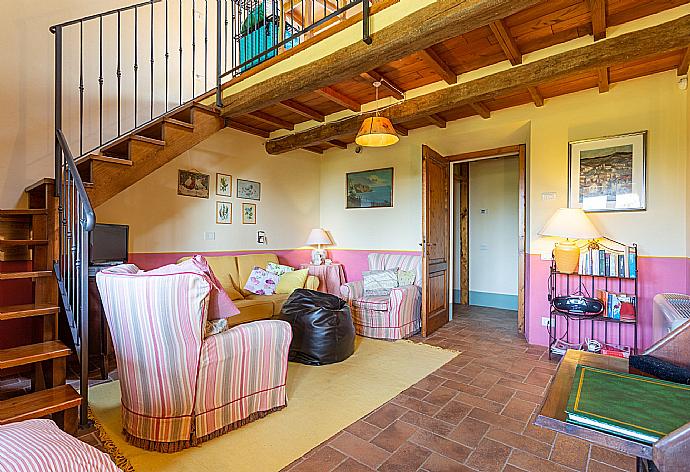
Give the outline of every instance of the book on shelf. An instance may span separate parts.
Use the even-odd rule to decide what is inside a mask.
[[[571,390],[566,408],[567,422],[584,426],[647,444],[651,444],[690,421],[690,409],[686,407],[690,402],[690,386],[626,373],[618,372],[582,365],[577,365]]]
[[[626,247],[624,251],[617,251],[602,249],[592,249],[581,252],[578,268],[578,275],[587,275],[611,277],[632,278],[637,278],[636,256],[637,256],[635,247]]]
[[[603,289],[598,289],[595,295],[604,305],[603,317],[630,322],[635,321],[636,317],[636,305],[637,301],[635,296],[626,294],[609,292]]]

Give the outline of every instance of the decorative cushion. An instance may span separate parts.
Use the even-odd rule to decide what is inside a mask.
[[[119,472],[119,468],[114,464],[108,455],[60,430],[52,420],[44,419],[32,419],[0,426],[0,472],[25,471],[67,472],[80,471]]]
[[[279,262],[277,255],[270,253],[254,253],[235,256],[239,277],[236,282],[236,287],[241,288],[240,293],[245,297],[253,293],[243,288],[246,284],[251,274],[255,267],[259,267],[262,268],[267,267],[268,263],[271,262],[278,264]]]
[[[299,288],[303,288],[308,276],[308,269],[303,269],[301,270],[293,271],[285,273],[281,276],[277,287],[275,293],[280,294],[292,294],[293,291]]]
[[[271,273],[281,276],[288,272],[292,272],[296,269],[286,265],[277,264],[273,262],[269,262],[266,267],[266,270]]]
[[[271,295],[275,293],[276,287],[279,281],[280,277],[265,270],[259,267],[255,267],[250,274],[248,279],[244,287],[244,290],[258,295]]]
[[[407,286],[414,285],[416,276],[416,271],[398,269],[397,274],[398,286],[402,287]]]
[[[211,269],[203,256],[196,255],[191,258],[180,263],[167,265],[150,271],[141,271],[140,275],[166,275],[193,272],[203,276],[211,286],[208,314],[208,320],[224,319],[239,314],[239,310],[224,290],[220,282]]]
[[[397,270],[382,270],[378,271],[369,271],[363,272],[363,283],[365,296],[380,296],[389,295],[392,289],[398,287]]]
[[[235,281],[239,280],[236,257],[232,256],[209,256],[205,258],[208,264],[220,282],[224,290],[233,301],[244,299],[238,288],[239,284]],[[177,261],[179,263],[191,259],[188,257],[184,257]]]
[[[389,311],[390,296],[372,296],[353,300],[352,303],[355,308],[363,309],[367,310],[384,311]]]

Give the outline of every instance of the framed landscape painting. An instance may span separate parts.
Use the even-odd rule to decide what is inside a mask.
[[[569,207],[580,208],[588,212],[617,211],[638,211],[646,209],[646,151],[647,131],[573,142],[569,142]]]
[[[261,185],[259,182],[237,179],[237,198],[255,200],[259,201],[261,194]]]
[[[216,195],[223,196],[232,197],[232,177],[233,176],[219,173],[216,173]]]
[[[216,224],[232,224],[232,203],[228,202],[216,201]]]
[[[387,168],[356,172],[346,174],[346,209],[363,208],[381,208],[393,206],[393,168]]]
[[[210,175],[192,171],[178,169],[178,179],[177,194],[179,195],[196,197],[201,198],[209,198]]]

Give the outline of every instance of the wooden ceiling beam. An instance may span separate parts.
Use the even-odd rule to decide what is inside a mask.
[[[307,146],[303,148],[303,149],[310,152],[318,154],[323,154],[323,149],[322,149],[317,146]]]
[[[606,38],[607,20],[606,6],[607,0],[588,0],[588,3],[591,14],[591,19],[593,34],[595,41],[596,41]]]
[[[687,48],[686,48],[682,59],[678,68],[678,76],[688,75],[688,72],[690,64],[690,47],[689,47]]]
[[[504,20],[500,19],[491,23],[489,26],[507,58],[511,63],[513,65],[518,65],[522,63],[522,54],[514,38],[513,38],[505,24]]]
[[[600,93],[607,93],[610,89],[610,76],[608,67],[602,67],[597,69],[598,81],[598,88]]]
[[[409,129],[399,123],[394,123],[393,126],[399,136],[408,136],[409,132]]]
[[[529,87],[583,73],[594,72],[600,68],[623,64],[637,58],[648,57],[679,50],[690,44],[690,14],[680,18],[655,26],[628,33],[554,55],[443,89],[396,104],[379,112],[396,123],[404,123],[481,101],[485,101],[509,94],[523,91]],[[268,154],[279,154],[294,149],[345,136],[356,134],[363,119],[373,113],[367,113],[335,122],[327,123],[303,132],[295,133],[265,143]]]
[[[280,102],[279,105],[288,110],[292,112],[300,115],[306,118],[321,122],[325,122],[325,116],[321,113],[299,102],[289,99],[291,100],[285,100]]]
[[[281,101],[303,95],[333,84],[345,81],[361,73],[375,69],[383,62],[393,62],[447,40],[487,25],[497,18],[503,18],[542,2],[543,0],[445,0],[431,3],[393,23],[372,33],[374,40],[371,45],[358,41],[298,68],[275,75],[235,93],[229,93],[224,99],[223,116],[235,116],[265,108]]]
[[[335,140],[331,140],[327,141],[328,144],[342,149],[347,149],[348,146],[347,143],[343,142],[344,141],[337,140],[333,139]]]
[[[226,126],[233,129],[264,138],[268,139],[271,134],[267,131],[252,127],[243,123],[239,122],[235,120],[226,120]]]
[[[446,128],[447,124],[447,121],[437,114],[431,114],[427,116],[426,115],[427,120],[432,124],[436,125],[440,128]]]
[[[284,129],[294,130],[294,124],[280,118],[271,115],[262,111],[256,111],[248,114],[251,117],[258,120],[270,125],[278,127]]]
[[[478,103],[471,103],[470,106],[476,113],[484,119],[489,119],[491,115],[491,111],[482,103],[480,102],[476,102]]]
[[[457,83],[457,75],[442,59],[433,49],[429,48],[418,51],[418,54],[433,70],[443,80],[449,84],[453,84]]]
[[[527,87],[529,93],[536,107],[542,107],[544,104],[544,99],[542,95],[539,91],[536,86],[531,86]]]
[[[329,100],[345,108],[355,112],[361,112],[361,104],[349,97],[339,92],[331,87],[326,87],[319,89],[314,92]]]
[[[375,70],[371,70],[360,74],[360,78],[361,77],[373,84],[375,82],[380,82],[382,85],[384,87],[392,93],[393,97],[399,100],[404,100],[404,95],[399,87],[389,79]]]

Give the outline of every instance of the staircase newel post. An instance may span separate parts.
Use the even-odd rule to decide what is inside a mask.
[[[222,69],[222,4],[222,0],[216,0],[217,6],[216,20],[217,28],[216,37],[217,35],[217,45],[216,58],[217,62],[216,85],[216,105],[218,108],[222,108],[222,93],[221,86],[223,70]]]
[[[89,368],[89,330],[88,295],[89,233],[87,230],[87,220],[84,213],[84,203],[79,204],[80,209],[79,254],[79,270],[78,272],[80,292],[79,309],[80,327],[80,361],[81,365],[80,386],[80,392],[82,399],[80,407],[80,425],[84,428],[89,427],[88,410],[88,390]]]

